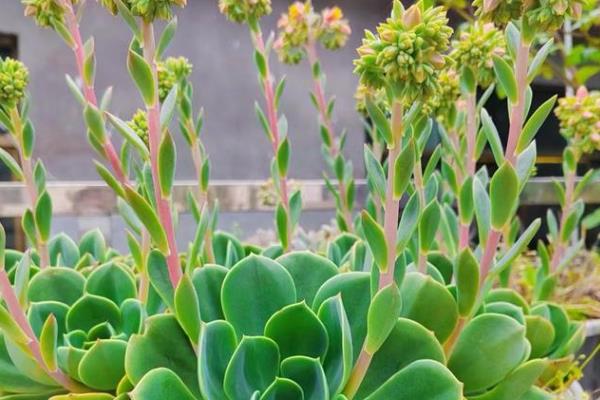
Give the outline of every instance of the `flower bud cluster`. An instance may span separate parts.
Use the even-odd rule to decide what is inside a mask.
[[[186,57],[170,57],[165,60],[158,63],[157,65],[157,69],[159,85],[159,98],[161,102],[165,99],[175,84],[183,80],[188,78],[192,71],[193,66]]]
[[[64,12],[65,10],[58,0],[22,0],[22,4],[25,5],[24,15],[28,17],[33,17],[35,21],[39,26],[46,27],[52,27],[55,21],[59,22],[63,20]],[[71,0],[73,4],[77,4],[77,0]]]
[[[495,79],[493,68],[493,56],[498,56],[502,57],[506,55],[506,46],[503,33],[490,23],[476,23],[470,25],[459,34],[459,39],[452,42],[453,48],[450,57],[458,67],[468,67],[472,70],[479,85],[485,88],[491,85]]]
[[[589,92],[583,87],[577,91],[576,96],[569,96],[559,99],[559,105],[554,111],[560,122],[560,131],[570,144],[583,154],[600,150],[600,91],[595,91]]]
[[[384,89],[382,88],[375,89],[372,87],[359,83],[356,91],[354,96],[356,103],[355,107],[358,112],[366,116],[367,114],[366,103],[366,99],[370,98],[373,103],[377,105],[380,110],[388,111],[390,107],[388,99]]]
[[[271,13],[272,9],[270,0],[219,0],[219,6],[220,12],[226,16],[230,20],[237,23],[242,23],[256,21],[262,17]]]
[[[142,140],[148,147],[149,143],[149,134],[148,121],[146,111],[138,109],[133,116],[131,120],[126,123]]]
[[[452,68],[446,68],[439,74],[438,78],[439,88],[435,95],[431,97],[422,105],[422,113],[427,116],[433,116],[439,122],[447,128],[452,125],[457,113],[456,104],[460,96],[459,77],[456,71]]]
[[[551,32],[556,30],[561,27],[566,18],[576,18],[581,12],[582,4],[582,0],[474,0],[473,5],[477,8],[476,14],[485,20],[494,22],[496,25],[503,26],[512,20],[517,20],[523,18],[524,22],[535,31],[542,32]]]
[[[317,38],[326,49],[335,50],[342,48],[346,43],[351,33],[351,29],[347,19],[344,18],[342,11],[339,7],[333,7],[331,8],[326,8],[322,11],[319,25],[318,26]]]
[[[279,34],[274,46],[281,61],[287,64],[297,64],[305,57],[305,46],[312,40],[318,41],[326,48],[330,50],[336,50],[344,46],[351,32],[348,21],[343,18],[343,13],[339,7],[327,8],[320,13],[315,12],[310,1],[293,3],[289,8],[287,13],[282,14],[278,22]]]
[[[8,109],[17,106],[25,95],[26,88],[28,83],[29,75],[28,70],[22,62],[9,58],[2,60],[0,58],[0,106]]]
[[[408,104],[417,100],[424,102],[439,89],[438,76],[446,63],[445,53],[448,49],[452,30],[447,24],[446,11],[441,7],[424,8],[422,1],[405,10],[400,2],[396,0],[391,17],[377,27],[377,34],[366,31],[362,46],[358,49],[359,57],[355,62],[355,71],[360,77],[363,84],[377,88],[386,86],[392,89],[395,96]]]
[[[187,0],[128,0],[130,8],[133,14],[142,18],[147,22],[151,22],[158,19],[170,20],[173,16],[173,6],[183,7],[187,5]]]

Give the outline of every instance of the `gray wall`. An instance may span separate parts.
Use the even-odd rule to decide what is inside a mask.
[[[188,0],[188,6],[179,12],[179,29],[168,55],[186,55],[195,66],[192,80],[196,89],[196,106],[205,106],[206,116],[204,140],[212,160],[213,179],[267,178],[270,155],[270,148],[256,120],[252,104],[260,95],[252,58],[252,51],[247,28],[228,22],[218,11],[216,0]],[[71,52],[54,32],[37,27],[32,20],[24,17],[21,1],[13,0],[0,3],[0,31],[19,35],[19,56],[31,69],[32,118],[37,128],[37,155],[43,158],[52,179],[68,180],[97,179],[91,160],[95,156],[87,144],[80,109],[64,84],[64,73],[75,74],[74,60]],[[390,2],[383,0],[340,0],[334,3],[330,1],[314,1],[316,8],[337,4],[343,8],[352,25],[353,33],[346,49],[334,53],[321,51],[323,68],[328,75],[328,92],[337,95],[336,127],[349,129],[347,153],[357,167],[357,174],[362,175],[362,147],[363,135],[359,119],[354,110],[353,96],[357,80],[352,73],[352,62],[364,28],[373,28],[388,12]],[[121,19],[112,17],[92,0],[88,0],[82,24],[84,37],[94,35],[98,57],[97,82],[98,93],[109,85],[114,87],[112,111],[126,120],[142,104],[126,72],[125,61],[130,34]],[[291,170],[292,178],[320,178],[323,165],[321,157],[316,115],[308,97],[308,91],[311,86],[309,69],[307,63],[294,67],[283,66],[272,56],[272,63],[276,76],[288,75],[288,83],[281,108],[288,118],[293,151]],[[265,33],[275,28],[276,20],[290,2],[274,0],[274,13],[262,22]],[[192,166],[187,151],[179,151],[178,178],[192,178]],[[181,150],[183,144],[178,136]]]

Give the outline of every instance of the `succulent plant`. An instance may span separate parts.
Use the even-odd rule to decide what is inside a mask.
[[[270,0],[219,0],[219,11],[223,14],[230,20],[237,23],[251,22],[259,20],[262,17],[271,13],[272,9]]]
[[[539,218],[522,230],[516,215],[520,192],[534,170],[536,133],[557,100],[552,97],[529,115],[528,86],[549,52],[545,44],[530,62],[527,25],[507,24],[507,53],[496,52],[496,41],[482,53],[491,54],[491,66],[476,59],[482,50],[474,35],[490,33],[478,24],[469,40],[455,44],[456,65],[449,62],[451,32],[443,9],[420,2],[407,9],[395,0],[391,17],[374,34],[367,31],[355,65],[363,86],[359,93],[375,144],[363,151],[370,199],[358,218],[337,218],[341,233],[330,239],[323,254],[293,250],[301,209],[300,193],[288,181],[290,142],[285,118],[278,113],[285,81],[275,81],[268,61],[272,43],[263,39],[259,18],[270,11],[270,2],[221,0],[220,9],[231,21],[248,23],[266,112],[258,104],[255,110],[273,151],[271,169],[277,242],[265,247],[245,243],[232,234],[218,230],[218,207],[208,201],[209,158],[200,138],[204,115],[192,113],[193,86],[188,78],[191,67],[184,58],[162,60],[178,23],[171,19],[156,42],[154,19],[170,17],[171,7],[184,1],[115,1],[115,5],[133,35],[126,63],[144,106],[128,124],[110,111],[110,89],[98,102],[94,86],[95,59],[94,40],[83,43],[72,2],[64,2],[61,24],[52,26],[74,50],[81,84],[69,77],[67,83],[82,107],[90,143],[108,165],[97,163],[98,172],[118,197],[117,206],[127,225],[127,253],[111,250],[98,230],[85,234],[78,243],[64,234],[51,235],[52,203],[45,185],[45,170],[40,162],[32,169],[33,129],[24,95],[7,89],[15,79],[1,80],[0,92],[10,94],[0,105],[0,122],[16,138],[23,164],[2,152],[0,158],[25,185],[31,199],[22,224],[33,248],[23,253],[5,249],[4,229],[0,234],[0,399],[102,400],[261,399],[333,399],[529,400],[556,398],[551,391],[573,379],[560,373],[573,365],[584,338],[584,325],[570,320],[565,311],[542,294],[555,273],[546,247],[540,246],[540,295],[530,302],[508,287],[512,266],[540,228]],[[199,191],[187,195],[197,229],[185,252],[178,252],[172,193],[177,152],[169,126],[175,117],[192,155]],[[338,180],[338,213],[353,210],[352,166],[340,153],[343,147],[324,133],[324,148]],[[477,100],[477,86],[491,84],[491,69],[496,85],[506,96],[511,116],[506,149],[484,105],[493,85]],[[574,195],[565,195],[560,238],[552,255],[561,267],[583,207]],[[308,35],[306,54],[310,60],[320,120],[332,138],[330,102],[324,101],[323,76]],[[323,43],[328,48],[341,45],[342,16],[333,8],[320,15],[332,30]],[[570,145],[565,151],[566,192],[573,191],[577,155]],[[441,118],[438,145],[423,168],[422,159],[435,126],[430,116]],[[573,105],[592,107],[581,91],[577,100],[563,100],[558,113],[570,121]],[[475,164],[485,146],[489,146],[497,164],[493,174]],[[125,142],[117,153],[106,128],[109,123]],[[13,61],[11,70],[24,70]]]
[[[440,7],[427,8],[421,1],[405,10],[401,2],[395,1],[391,17],[377,27],[377,34],[366,31],[362,46],[358,50],[359,58],[355,61],[356,71],[365,85],[376,87],[386,86],[396,92],[395,96],[401,97],[407,105],[418,98],[423,100],[433,95],[437,88],[437,75],[446,62],[445,52],[448,48],[452,29],[448,26],[445,11]]]
[[[22,62],[8,58],[0,61],[0,106],[8,110],[9,110],[19,104],[24,97],[29,78],[29,72]]]

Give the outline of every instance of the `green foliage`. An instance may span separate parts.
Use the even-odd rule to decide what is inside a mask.
[[[340,10],[334,7],[316,15],[310,4],[294,4],[280,22],[281,41],[264,43],[258,18],[271,12],[270,1],[220,0],[219,9],[232,21],[248,23],[255,48],[254,59],[266,105],[255,110],[272,148],[273,206],[278,243],[264,248],[245,243],[230,233],[218,231],[218,208],[209,198],[209,157],[200,138],[204,114],[194,115],[191,64],[183,57],[163,60],[178,24],[172,18],[154,49],[154,19],[171,19],[173,6],[185,6],[185,0],[103,0],[102,5],[123,18],[134,34],[126,65],[146,107],[129,125],[109,112],[110,89],[96,105],[94,86],[96,63],[93,38],[77,52],[81,89],[70,77],[66,81],[82,106],[90,143],[99,153],[98,172],[119,198],[118,207],[128,225],[128,254],[111,249],[99,230],[89,231],[78,242],[65,234],[52,234],[52,200],[43,163],[31,159],[35,136],[25,92],[28,75],[14,62],[0,61],[0,124],[10,132],[23,156],[20,166],[10,154],[0,151],[0,160],[26,185],[31,199],[21,222],[28,239],[36,248],[23,253],[5,249],[5,232],[0,228],[0,398],[121,400],[188,399],[229,400],[312,399],[316,400],[387,399],[477,400],[547,398],[544,389],[559,368],[546,360],[560,361],[569,368],[584,339],[583,324],[571,321],[563,308],[548,300],[560,271],[579,248],[579,225],[594,226],[596,216],[585,218],[581,196],[593,172],[576,184],[575,175],[582,150],[596,144],[595,125],[577,126],[571,109],[582,104],[589,109],[595,95],[580,91],[576,97],[562,101],[558,114],[570,144],[564,154],[565,186],[559,188],[563,218],[549,217],[552,246],[539,245],[540,269],[534,273],[535,302],[505,286],[516,264],[542,223],[537,219],[521,232],[515,215],[521,191],[532,173],[535,159],[535,137],[557,100],[549,99],[526,120],[532,96],[527,87],[552,49],[547,41],[532,60],[517,60],[517,51],[532,44],[529,36],[541,27],[555,28],[572,9],[519,9],[495,2],[475,5],[483,18],[503,22],[519,17],[522,33],[511,21],[505,37],[477,22],[449,49],[451,32],[444,9],[423,0],[407,9],[395,0],[391,15],[374,33],[366,32],[356,65],[373,145],[364,149],[368,197],[360,217],[353,220],[356,193],[352,163],[343,156],[346,135],[335,136],[332,116],[335,102],[324,97],[325,76],[319,59],[310,64],[325,159],[333,180],[325,179],[336,206],[336,220],[341,232],[317,243],[318,251],[295,251],[301,238],[297,231],[302,205],[301,193],[289,184],[291,141],[285,117],[278,110],[286,81],[273,78],[269,55],[273,48],[288,62],[310,55],[308,29],[315,30],[313,39],[330,49],[342,46],[350,32]],[[194,161],[199,192],[187,195],[197,233],[184,252],[174,248],[176,211],[172,200],[177,154],[171,129],[176,120]],[[25,0],[27,13],[53,29],[77,50],[78,27],[66,20],[77,17],[79,3],[67,1],[62,8],[42,8],[43,0]],[[524,106],[522,119],[512,108],[509,144],[504,151],[500,133],[483,105],[493,89],[473,103],[477,87],[495,84],[512,106]],[[488,144],[498,168],[493,174],[475,164]],[[105,122],[109,122],[125,139],[120,152],[114,147]],[[439,132],[440,141],[423,169],[425,146]],[[437,130],[430,115],[440,120]]]

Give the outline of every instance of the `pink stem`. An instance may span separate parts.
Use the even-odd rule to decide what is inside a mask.
[[[334,127],[328,112],[323,85],[320,77],[315,77],[311,70],[311,75],[313,75],[314,91],[320,116],[327,130],[328,139],[331,144],[328,148],[331,157],[334,161],[341,150],[338,147],[337,139],[335,134]],[[343,217],[349,230],[352,231],[352,217],[347,198],[347,189],[343,179],[338,182]],[[318,62],[318,58],[314,42],[312,39],[306,47],[306,51],[311,69]]]
[[[367,352],[364,347],[363,348],[358,358],[352,373],[342,393],[349,399],[353,399],[361,384],[366,374],[372,360],[373,355]]]
[[[501,232],[497,230],[492,228],[488,236],[482,257],[480,263],[480,287],[482,287],[484,282],[488,275],[499,243],[502,236]]]
[[[525,106],[527,83],[527,72],[530,46],[526,43],[521,41],[518,48],[516,66],[516,75],[518,92],[518,100],[516,104],[512,106],[508,142],[505,157],[513,166],[516,164],[516,149],[523,125],[525,116]]]
[[[476,157],[475,150],[476,144],[477,124],[476,93],[471,93],[466,96],[467,114],[467,133],[466,137],[467,141],[467,160],[466,167],[467,177],[474,176],[476,165]],[[469,243],[469,235],[470,223],[461,223],[459,227],[459,249],[461,250],[466,248]]]
[[[389,150],[388,167],[388,175],[386,191],[384,222],[384,232],[388,249],[387,268],[386,272],[381,275],[379,283],[380,289],[390,284],[394,281],[394,276],[396,253],[396,240],[398,224],[399,210],[399,199],[395,200],[393,192],[393,184],[395,172],[394,167],[395,161],[399,154],[400,150],[400,144]]]
[[[83,79],[83,72],[85,59],[84,48],[79,25],[71,2],[67,0],[62,0],[62,4],[66,11],[68,29],[74,41],[73,50],[79,75],[83,85],[83,93],[86,101],[96,107],[98,106],[97,98],[94,87]],[[120,183],[124,185],[128,185],[128,181],[114,146],[109,136],[105,136],[105,140],[102,144],[105,156],[109,162]]]
[[[142,22],[142,27],[144,38],[144,44],[143,51],[145,60],[151,67],[154,79],[155,93],[153,104],[147,106],[150,156],[155,198],[159,218],[166,234],[169,250],[167,257],[167,263],[171,282],[174,288],[178,286],[182,273],[179,262],[169,198],[163,197],[160,189],[158,159],[159,146],[161,138],[160,119],[160,104],[158,96],[158,79],[156,62],[155,57],[156,51],[153,26],[151,23]]]
[[[273,82],[268,62],[264,40],[260,29],[256,30],[251,30],[252,38],[257,49],[264,57],[266,61],[266,73],[262,83],[267,111],[267,117],[272,139],[271,143],[274,156],[276,156],[278,151],[281,139],[278,124],[277,109],[273,87]],[[284,176],[278,175],[278,184],[282,203],[286,211],[288,218],[288,243],[292,237],[290,207],[289,201],[287,175]],[[285,251],[289,250],[286,247]]]

